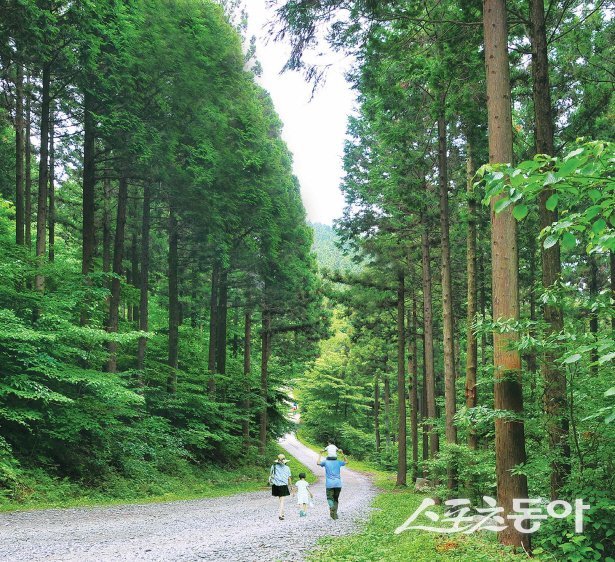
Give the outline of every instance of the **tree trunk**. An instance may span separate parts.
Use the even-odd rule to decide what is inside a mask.
[[[84,136],[83,159],[82,218],[82,273],[85,277],[86,284],[91,284],[89,277],[94,268],[95,240],[95,185],[96,181],[95,174],[95,123],[93,114],[95,103],[93,95],[86,90],[84,94]],[[84,308],[81,314],[80,322],[83,326],[88,323],[87,313]],[[116,243],[113,251],[118,251]]]
[[[23,68],[21,64],[16,64],[15,94],[16,101],[15,106],[15,145],[16,163],[15,167],[16,171],[16,244],[20,245],[24,245],[25,241],[25,233],[24,192],[24,152],[25,148],[24,135],[24,107]]]
[[[49,261],[54,263],[55,257],[55,145],[54,141],[55,131],[55,112],[53,106],[50,109],[50,123],[49,146],[49,201],[48,224],[49,250]]]
[[[381,446],[380,421],[380,388],[379,373],[376,368],[374,378],[374,406],[373,410],[375,438],[376,452],[380,454]]]
[[[422,244],[422,270],[423,304],[424,356],[426,377],[426,417],[432,420],[436,419],[435,380],[433,336],[433,328],[431,263],[429,237],[429,225],[425,215],[423,215]],[[432,422],[426,425],[429,436],[429,443],[430,457],[435,457],[439,449],[439,437]]]
[[[38,193],[37,218],[37,236],[36,245],[37,267],[38,271],[35,277],[35,287],[38,291],[43,292],[45,287],[45,279],[40,271],[46,251],[46,240],[48,183],[49,179],[48,167],[50,95],[50,87],[51,71],[50,64],[46,63],[43,67],[42,80],[41,121],[40,134],[40,155],[39,164]]]
[[[598,266],[595,255],[588,255],[589,271],[589,291],[591,299],[595,300],[599,293]],[[592,310],[589,315],[589,332],[594,336],[594,341],[597,336],[599,328],[598,310]],[[598,354],[595,347],[590,350],[590,360],[592,364],[590,367],[590,371],[593,377],[597,375],[597,368]]]
[[[513,512],[513,499],[523,499],[528,497],[527,480],[524,475],[513,475],[511,471],[516,466],[526,461],[524,427],[523,421],[519,419],[523,411],[523,399],[520,375],[521,364],[519,351],[509,348],[518,341],[518,333],[503,333],[495,331],[494,336],[494,360],[495,374],[494,395],[495,409],[510,412],[495,419],[496,470],[498,497],[498,505],[504,509],[503,518]],[[484,24],[489,146],[489,163],[511,163],[513,159],[510,81],[507,42],[508,38],[505,0],[484,0]],[[496,321],[519,320],[518,269],[518,253],[516,239],[516,223],[510,207],[497,214],[494,209],[497,199],[491,201],[493,317]],[[510,525],[498,535],[502,544],[529,547],[529,535],[516,530],[514,526]]]
[[[411,432],[412,454],[412,473],[413,481],[417,479],[418,473],[418,388],[417,347],[417,314],[415,293],[413,289],[412,294],[412,312],[408,314],[408,375],[410,379],[410,391],[409,396],[411,412]]]
[[[168,266],[169,294],[169,314],[168,318],[169,326],[168,359],[169,373],[167,379],[167,393],[172,394],[176,393],[177,379],[179,335],[180,313],[178,281],[178,230],[177,217],[173,204],[171,202],[169,212],[169,243]]]
[[[126,177],[121,177],[119,183],[117,207],[116,231],[114,244],[113,267],[114,276],[111,283],[111,295],[109,305],[109,315],[107,331],[111,333],[117,333],[119,329],[119,312],[121,285],[122,265],[124,249],[124,242],[126,219],[128,185]],[[109,356],[107,363],[107,372],[117,372],[117,342],[109,342],[108,347]]]
[[[398,404],[398,465],[396,486],[406,486],[407,474],[407,445],[406,396],[405,363],[405,283],[403,270],[398,275],[397,304],[397,370]]]
[[[32,164],[31,159],[32,152],[31,143],[31,100],[30,81],[28,77],[25,94],[26,96],[26,110],[25,133],[25,205],[24,213],[25,245],[30,251],[32,246],[31,234],[32,216],[32,187],[31,168]]]
[[[132,285],[136,288],[140,287],[139,276],[139,263],[138,240],[136,226],[137,224],[138,214],[135,209],[134,220],[135,218],[135,229],[132,234],[131,243],[131,279]],[[132,321],[139,325],[139,305],[132,305]]]
[[[244,416],[242,422],[242,431],[244,448],[247,449],[250,445],[250,417],[251,403],[250,399],[251,389],[251,331],[252,319],[251,310],[246,308],[244,322],[244,343],[243,366],[244,381],[245,387],[245,396],[243,403]]]
[[[218,289],[220,273],[219,261],[215,260],[212,267],[211,282],[210,307],[209,336],[208,363],[208,368],[210,375],[208,382],[208,393],[214,395],[216,386],[215,374],[216,370],[216,345],[217,337],[216,335],[218,322],[217,317]]]
[[[477,202],[473,187],[474,165],[471,145],[468,142],[467,169],[468,219],[467,244],[467,333],[466,368],[465,395],[467,408],[475,408],[477,404],[477,370],[478,352],[477,339],[473,329],[473,325],[477,312],[476,254],[476,212]],[[467,446],[473,450],[477,449],[477,436],[474,426],[470,425],[468,432]]]
[[[390,451],[391,445],[391,431],[390,408],[390,382],[388,373],[385,368],[384,377],[384,407],[385,429],[385,446],[387,453]]]
[[[218,324],[216,330],[217,343],[216,348],[216,372],[220,374],[226,374],[227,342],[227,328],[228,306],[228,269],[224,268],[220,274],[220,281],[218,294],[217,317]]]
[[[270,313],[265,309],[262,314],[261,347],[261,402],[259,441],[259,452],[264,455],[267,441],[268,405],[268,364],[271,347],[271,320]]]
[[[441,239],[441,276],[443,319],[444,382],[445,392],[445,434],[447,443],[455,444],[457,440],[457,433],[454,420],[456,409],[455,382],[456,378],[455,369],[454,325],[450,249],[448,187],[448,166],[446,124],[444,112],[444,100],[441,99],[438,117],[438,148],[439,170],[439,192]],[[456,485],[456,479],[454,467],[449,465],[447,470],[448,476],[448,489],[454,489]]]
[[[151,195],[151,187],[147,181],[144,186],[143,199],[141,241],[141,265],[140,288],[140,302],[139,329],[144,332],[147,332],[149,328],[149,305],[148,301],[149,281],[149,257],[150,235]],[[147,342],[146,337],[140,337],[138,342],[137,359],[137,367],[139,371],[139,384],[143,385],[143,374],[145,366],[145,354]]]
[[[111,216],[111,183],[108,175],[108,171],[105,171],[105,177],[103,181],[103,226],[102,242],[103,246],[102,253],[102,272],[108,274],[111,270],[111,251],[112,239]],[[105,282],[108,286],[108,280],[105,276]]]
[[[569,429],[565,370],[559,365],[560,354],[555,351],[549,351],[545,355],[542,365],[542,373],[545,386],[544,401],[551,454],[553,458],[551,465],[551,499],[556,500],[570,472],[570,449],[568,441]],[[554,131],[548,68],[548,57],[544,5],[543,0],[529,0],[530,8],[530,37],[532,53],[533,98],[534,106],[536,147],[537,153],[554,155]],[[561,260],[559,243],[546,250],[541,244],[542,260],[542,285],[547,289],[556,284],[561,274]],[[563,328],[563,316],[561,308],[546,304],[543,309],[544,320],[548,325],[548,333],[552,334],[561,332]],[[540,226],[541,230],[557,221],[557,210],[550,211],[546,207],[546,202],[553,193],[553,189],[545,188],[540,195]]]

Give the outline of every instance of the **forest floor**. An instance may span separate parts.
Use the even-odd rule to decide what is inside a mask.
[[[316,501],[307,518],[299,518],[295,497],[288,498],[285,521],[277,519],[277,503],[268,490],[209,499],[135,505],[117,505],[106,507],[61,509],[0,513],[0,560],[13,562],[45,560],[80,561],[142,560],[273,561],[296,561],[304,559],[313,551],[320,538],[350,534],[357,529],[357,523],[367,520],[376,490],[368,476],[343,468],[344,487],[340,499],[339,520],[329,519],[324,486],[324,478],[316,466],[317,454],[290,435],[279,443],[294,457],[321,477],[311,486]]]

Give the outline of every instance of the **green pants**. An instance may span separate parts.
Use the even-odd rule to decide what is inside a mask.
[[[335,488],[327,488],[326,491],[327,500],[329,505],[331,518],[336,519],[338,518],[337,512],[339,503],[338,499],[341,491],[341,487],[337,487]]]

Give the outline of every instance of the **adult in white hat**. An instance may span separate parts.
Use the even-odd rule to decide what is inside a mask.
[[[285,498],[290,495],[290,488],[292,485],[291,473],[290,469],[287,465],[288,461],[283,454],[279,454],[277,458],[272,465],[270,471],[269,482],[272,488],[272,496],[278,497],[279,509],[279,520],[285,520],[284,509]]]

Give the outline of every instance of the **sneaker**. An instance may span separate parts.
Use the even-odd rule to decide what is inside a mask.
[[[279,520],[283,520],[285,519],[284,515],[280,515],[279,518]]]

